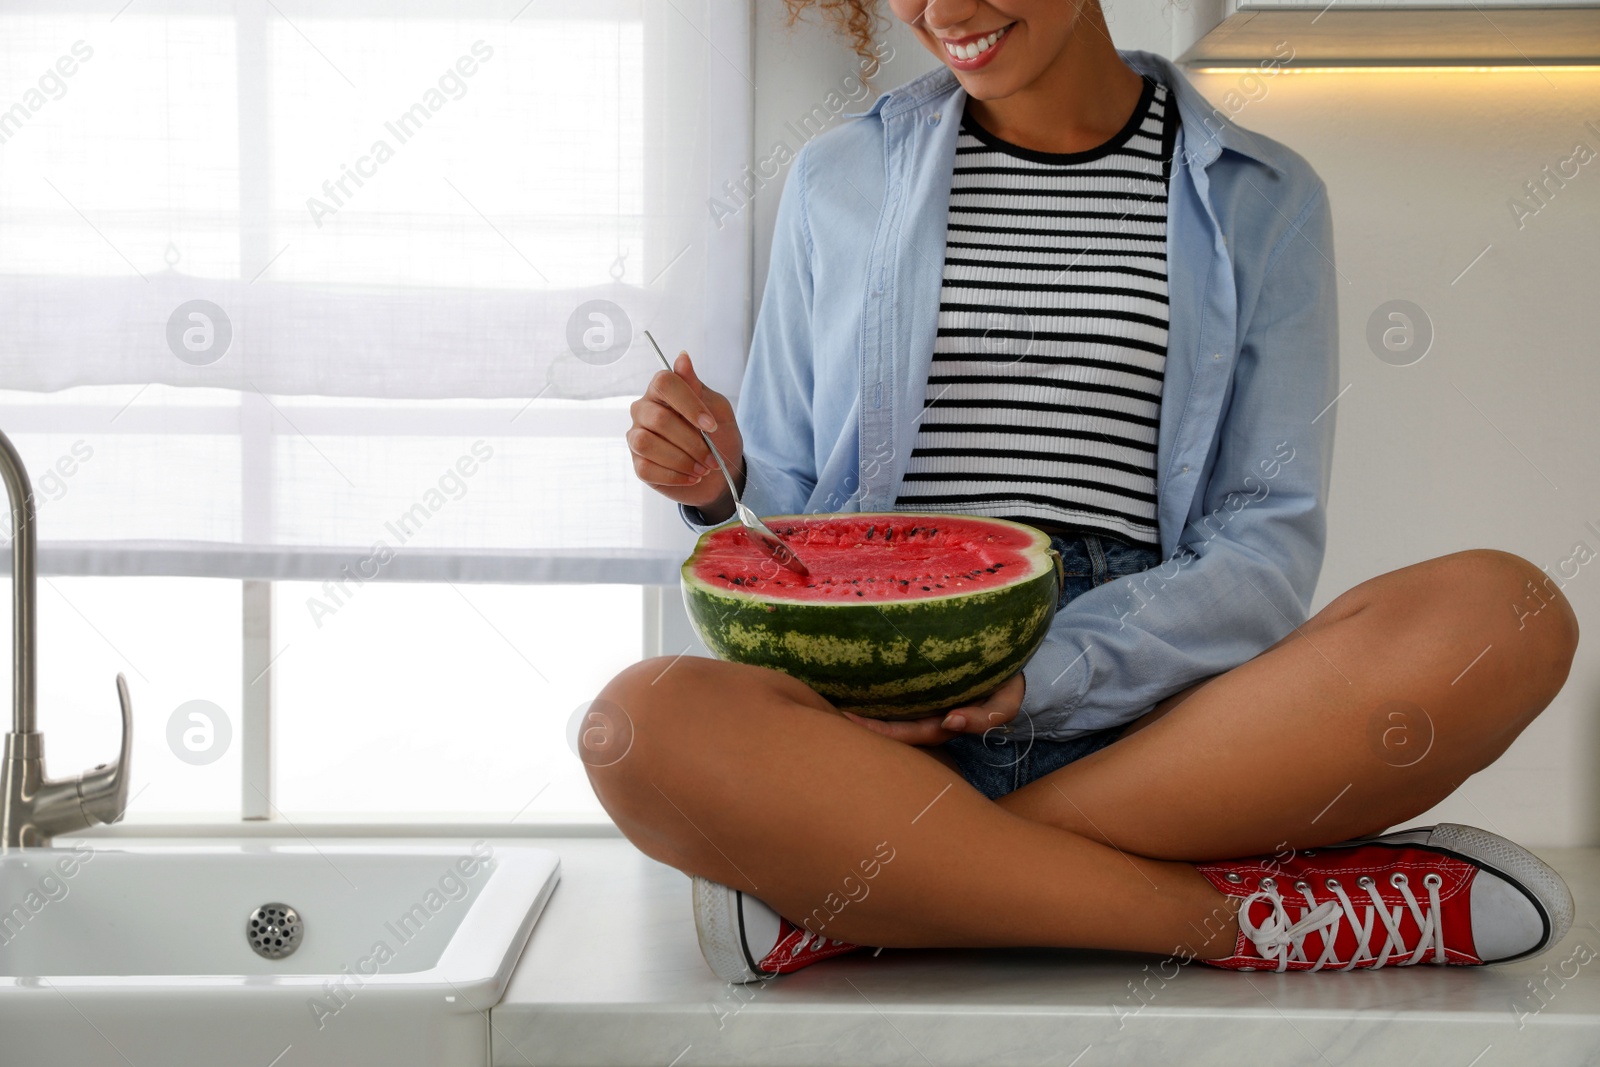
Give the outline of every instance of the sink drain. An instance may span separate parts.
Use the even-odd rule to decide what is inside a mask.
[[[299,947],[304,931],[304,924],[298,912],[292,907],[283,903],[267,903],[256,908],[249,917],[247,924],[247,937],[253,952],[267,959],[281,959],[290,955]]]

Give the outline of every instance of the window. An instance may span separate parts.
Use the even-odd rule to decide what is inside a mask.
[[[731,291],[748,291],[748,219],[713,219],[705,203],[750,158],[748,77],[730,58],[748,54],[748,6],[727,0],[486,3],[246,0],[221,14],[172,0],[64,11],[41,0],[0,13],[0,61],[27,76],[0,109],[0,267],[9,327],[0,341],[0,424],[29,464],[39,504],[42,722],[55,775],[103,760],[115,742],[114,673],[127,671],[136,707],[135,800],[129,814],[277,812],[290,819],[400,812],[488,815],[594,809],[564,728],[575,707],[646,648],[647,601],[674,578],[690,539],[669,507],[635,480],[622,438],[629,403],[657,366],[649,349],[624,343],[646,327],[734,381],[748,328]],[[185,703],[211,702],[232,730],[228,750],[210,763],[180,757],[162,732]],[[216,742],[200,719],[185,719],[193,746]]]

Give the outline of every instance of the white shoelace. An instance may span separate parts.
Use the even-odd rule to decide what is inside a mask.
[[[797,940],[789,952],[790,957],[798,955],[809,946],[812,951],[819,950],[827,945],[828,939],[823,935],[818,934],[808,937],[804,936]],[[838,945],[843,942],[838,939],[833,939],[832,944]]]
[[[1371,877],[1361,876],[1356,883],[1371,897],[1371,904],[1364,904],[1364,916],[1357,916],[1356,906],[1337,879],[1324,879],[1324,887],[1334,897],[1318,903],[1307,881],[1296,882],[1295,888],[1303,895],[1307,906],[1298,919],[1291,919],[1272,878],[1263,878],[1260,890],[1244,898],[1238,913],[1240,928],[1266,961],[1277,960],[1277,972],[1286,971],[1290,962],[1308,962],[1303,942],[1312,931],[1322,934],[1323,951],[1310,970],[1338,963],[1335,949],[1340,924],[1347,919],[1356,935],[1356,951],[1341,970],[1352,970],[1369,959],[1376,968],[1410,952],[1410,958],[1397,961],[1403,967],[1419,962],[1431,946],[1434,964],[1446,963],[1439,895],[1443,879],[1432,871],[1423,878],[1429,900],[1425,911],[1401,871],[1390,875],[1390,884],[1399,889],[1419,930],[1415,950],[1406,948],[1399,925],[1403,912],[1401,905],[1386,907]],[[1261,899],[1272,903],[1273,911],[1260,926],[1251,921],[1248,914],[1251,904]],[[1369,945],[1376,919],[1381,919],[1386,936],[1381,952],[1375,957]]]

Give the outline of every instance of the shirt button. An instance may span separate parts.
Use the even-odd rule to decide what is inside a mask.
[[[1214,353],[1213,355],[1213,359],[1219,359],[1221,358],[1221,354],[1219,353]]]
[[[937,126],[941,120],[941,113],[936,112],[928,116],[927,123],[930,126]]]
[[[1187,473],[1190,469],[1189,465],[1182,465],[1182,472]]]

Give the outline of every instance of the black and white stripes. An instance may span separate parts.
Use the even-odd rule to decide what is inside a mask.
[[[982,514],[1106,532],[1129,541],[1157,545],[1155,460],[1168,322],[1166,223],[1167,189],[1177,121],[1166,86],[1147,76],[1139,102],[1123,129],[1097,148],[1073,154],[1042,154],[1005,143],[965,118],[958,142],[949,208],[940,316],[924,411],[896,508]]]

